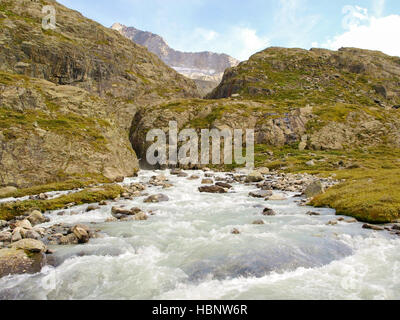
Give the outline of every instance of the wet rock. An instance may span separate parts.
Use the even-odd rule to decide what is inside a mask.
[[[108,218],[104,221],[108,223],[109,222],[115,222],[119,220],[115,217],[112,217]]]
[[[100,209],[100,207],[96,205],[89,205],[86,210],[86,212],[94,211]]]
[[[264,209],[262,214],[265,216],[274,216],[276,215],[275,211],[269,208],[266,208]]]
[[[114,181],[116,183],[120,183],[124,182],[125,178],[126,177],[120,176],[119,176],[115,178]]]
[[[352,219],[348,219],[344,221],[347,223],[357,223],[358,222],[357,219],[353,218]]]
[[[214,185],[228,189],[231,189],[232,187],[233,186],[227,183],[222,182],[218,182]]]
[[[30,239],[23,239],[12,244],[10,248],[24,250],[31,253],[44,253],[48,250],[47,249],[46,245],[42,242],[38,240]]]
[[[215,176],[214,175],[213,173],[205,173],[205,175],[203,175],[207,178],[211,178]]]
[[[13,231],[11,241],[13,242],[17,242],[21,240],[22,240],[22,238],[21,231],[19,231],[23,228],[15,228],[17,229]]]
[[[179,175],[182,171],[181,169],[177,168],[173,169],[171,169],[170,174],[173,175]]]
[[[215,185],[211,186],[202,186],[197,189],[202,193],[218,193],[222,194],[223,193],[227,193],[227,190],[225,188],[218,186]]]
[[[188,177],[188,174],[184,172],[181,172],[176,176],[181,177]]]
[[[385,228],[376,225],[368,224],[364,224],[362,228],[365,229],[369,229],[377,231],[383,231],[384,229]]]
[[[201,184],[213,184],[214,183],[213,179],[203,179],[201,182]]]
[[[50,219],[48,219],[44,216],[43,215],[40,211],[36,210],[35,210],[31,212],[27,218],[31,224],[32,226],[36,226],[35,225],[47,222]]]
[[[256,220],[255,222],[254,220],[252,224],[257,225],[263,225],[266,223],[262,220]]]
[[[132,211],[129,209],[124,208],[112,207],[111,211],[113,216],[122,215],[133,215]]]
[[[40,271],[46,261],[44,253],[28,253],[23,250],[13,248],[11,249],[0,249],[0,277],[1,277],[13,274],[36,273]]]
[[[260,172],[256,171],[251,171],[247,176],[245,182],[247,183],[260,182],[264,180],[264,178],[262,174]]]
[[[38,199],[40,200],[44,200],[48,199],[48,197],[45,193],[41,193],[40,195],[39,193]]]
[[[400,231],[400,225],[396,224],[392,226],[392,230],[396,230]]]
[[[74,245],[79,243],[79,241],[75,234],[71,233],[70,234],[60,237],[59,242],[59,244],[64,245]]]
[[[309,211],[308,213],[307,211],[307,215],[312,216],[320,216],[320,213],[316,212]]]
[[[29,239],[40,240],[41,238],[41,236],[37,231],[33,230],[25,230],[27,231],[23,231],[22,235],[24,239]]]
[[[240,231],[238,229],[234,228],[231,232],[231,233],[236,235],[240,234]]]
[[[162,186],[163,189],[168,189],[173,187],[173,184],[169,183],[164,183]]]
[[[324,188],[321,182],[319,181],[314,181],[314,182],[308,185],[304,192],[304,193],[307,198],[311,198],[315,196],[324,192]]]
[[[89,241],[90,237],[89,235],[90,229],[86,226],[78,224],[78,225],[73,226],[71,230],[78,240],[79,243],[86,243]]]
[[[336,225],[339,224],[337,223],[339,222],[333,220],[331,221],[330,221],[326,224],[329,225],[333,225],[331,226]]]
[[[169,201],[169,197],[163,194],[155,194],[157,195],[152,195],[145,199],[144,202],[147,203],[157,203],[162,202]]]
[[[266,200],[275,201],[282,201],[287,200],[287,198],[281,195],[275,194],[273,194],[273,195],[267,198]]]
[[[148,216],[143,212],[141,211],[135,214],[135,219],[136,221],[140,221],[147,220],[148,218]]]
[[[273,195],[272,191],[266,190],[257,190],[259,191],[254,191],[249,193],[249,196],[256,198],[264,198],[271,197]]]
[[[109,203],[105,200],[103,200],[99,202],[99,206],[107,206],[108,204]]]
[[[200,177],[196,175],[191,175],[193,176],[188,177],[188,180],[196,180],[200,178]]]

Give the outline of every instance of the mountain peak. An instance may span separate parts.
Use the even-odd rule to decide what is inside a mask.
[[[111,27],[111,29],[119,31],[119,32],[126,28],[126,26],[121,24],[117,22],[118,23],[114,23]]]

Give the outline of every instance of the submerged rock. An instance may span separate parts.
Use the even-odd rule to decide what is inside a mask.
[[[145,199],[144,202],[147,203],[155,203],[169,201],[169,197],[163,194],[155,194],[157,195],[152,195]]]
[[[276,215],[275,211],[269,208],[266,208],[264,209],[262,214],[265,216],[274,216]]]
[[[240,231],[236,228],[234,228],[231,232],[231,233],[236,235],[240,234]]]
[[[368,224],[364,224],[363,227],[363,229],[369,229],[377,231],[383,231],[384,229],[385,228],[376,225]]]
[[[227,190],[225,188],[218,186],[215,185],[211,186],[202,186],[197,189],[202,193],[227,193]]]
[[[271,197],[273,195],[272,191],[266,190],[257,190],[259,191],[254,191],[249,193],[249,196],[257,198],[264,198]]]
[[[252,224],[257,225],[263,225],[266,223],[262,220],[255,220],[255,222],[254,220]]]

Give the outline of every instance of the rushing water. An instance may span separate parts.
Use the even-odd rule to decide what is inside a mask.
[[[174,188],[162,190],[158,187],[151,187],[146,190],[149,194],[162,193],[167,194],[171,201],[151,204],[143,203],[144,197],[115,202],[98,210],[86,213],[86,206],[73,207],[71,211],[81,210],[81,214],[58,216],[56,211],[48,214],[51,221],[41,226],[59,223],[96,223],[92,227],[101,230],[105,237],[90,240],[87,245],[55,247],[53,266],[46,266],[39,274],[11,276],[0,279],[0,299],[400,299],[400,238],[385,232],[378,232],[362,229],[360,223],[341,222],[334,226],[327,226],[327,222],[337,218],[334,211],[329,209],[311,209],[320,212],[321,216],[310,216],[306,214],[311,208],[298,206],[296,194],[284,193],[289,199],[284,201],[266,201],[247,196],[256,187],[234,184],[233,192],[226,194],[206,194],[197,192],[201,180],[192,181],[174,176],[169,176],[168,172],[143,171],[138,178],[126,179],[125,183],[147,181],[152,175],[163,173],[174,183]],[[141,207],[145,211],[155,213],[146,221],[118,222],[104,223],[111,215],[111,206]],[[260,214],[266,205],[277,212],[277,216],[265,217]],[[264,219],[265,225],[253,225],[253,220]],[[241,235],[230,234],[233,228],[240,229]],[[202,176],[203,172],[194,172]]]

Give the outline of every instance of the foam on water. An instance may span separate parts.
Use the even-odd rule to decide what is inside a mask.
[[[341,221],[337,226],[326,226],[327,222],[336,218],[332,209],[314,209],[322,215],[310,217],[306,214],[311,208],[297,206],[295,194],[283,193],[289,198],[284,201],[267,201],[248,197],[249,192],[256,188],[235,183],[233,191],[227,194],[200,194],[197,189],[201,180],[192,181],[160,172],[168,176],[175,186],[170,189],[162,190],[158,187],[152,187],[145,191],[151,194],[163,192],[171,199],[167,202],[157,203],[143,203],[144,196],[133,200],[121,200],[97,210],[85,213],[86,205],[72,208],[59,217],[58,211],[48,213],[51,221],[43,226],[59,223],[85,223],[96,222],[95,228],[103,231],[105,237],[91,240],[88,245],[55,247],[56,252],[52,258],[52,266],[44,267],[40,274],[11,276],[0,279],[0,299],[245,299],[400,299],[400,240],[384,232],[380,233],[362,229],[360,223],[349,224]],[[155,213],[146,221],[104,223],[114,205],[141,208]],[[123,184],[148,180],[155,172],[143,171],[139,177],[126,179]],[[277,212],[277,216],[265,217],[260,214],[266,205]],[[265,225],[252,225],[253,220],[264,219]],[[240,229],[241,235],[230,234],[233,228]],[[77,215],[70,215],[72,211],[83,212]],[[203,178],[203,172],[194,172]]]

